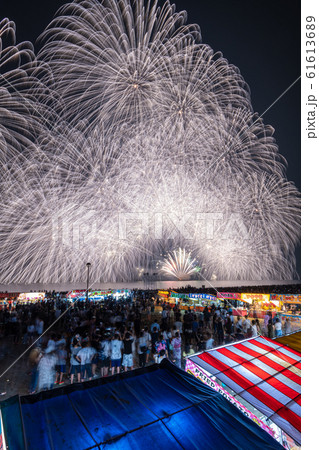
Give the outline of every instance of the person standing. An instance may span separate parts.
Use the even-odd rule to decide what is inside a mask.
[[[70,348],[71,352],[71,356],[70,360],[71,368],[71,372],[70,370],[71,376],[70,381],[73,385],[74,375],[78,376],[77,377],[77,381],[80,382],[81,376],[80,364],[78,360],[76,358],[77,355],[81,349],[81,347],[79,342],[75,337]]]
[[[285,333],[286,335],[291,333],[291,323],[289,317],[286,318],[285,327]]]
[[[56,385],[57,383],[60,385],[64,383],[63,378],[66,372],[66,365],[67,353],[65,349],[65,345],[60,345],[56,351],[58,360],[58,365],[57,363],[58,370],[56,376]]]
[[[211,334],[209,333],[207,333],[207,338],[205,342],[205,349],[208,350],[212,348],[214,344],[214,339],[213,339]]]
[[[267,311],[264,317],[263,329],[263,333],[264,335],[268,335],[268,326],[270,319],[269,314],[268,316],[268,312]]]
[[[116,333],[113,338],[111,342],[111,367],[112,374],[113,376],[114,372],[115,367],[117,369],[117,373],[121,373],[120,372],[122,357],[122,353],[123,343],[120,339],[120,334]]]
[[[268,338],[273,338],[273,326],[271,317],[270,317],[268,322],[267,329],[268,334]]]
[[[217,320],[217,330],[218,344],[221,345],[224,343],[224,330],[223,321],[221,317],[219,316]]]
[[[38,343],[41,344],[41,342],[42,338],[40,336],[42,335],[44,326],[44,323],[42,319],[43,318],[37,317],[35,322],[35,326],[38,339]]]
[[[38,382],[38,391],[52,389],[54,384],[55,376],[55,370],[57,363],[57,357],[55,353],[55,349],[52,347],[48,347],[44,354],[40,360],[38,366],[39,375]]]
[[[255,320],[252,320],[251,326],[252,330],[252,337],[254,337],[258,336],[258,334],[256,322]]]
[[[279,337],[282,336],[282,324],[280,319],[278,318],[276,318],[274,326],[275,330],[275,337]]]
[[[152,347],[152,339],[150,334],[148,330],[148,327],[145,327],[144,330],[144,335],[146,336],[146,340],[147,344],[146,343],[147,348],[146,355],[146,365],[149,361]]]
[[[246,336],[244,337],[251,337],[249,336],[250,332],[251,324],[248,318],[248,315],[246,315],[242,325],[244,335]]]
[[[132,335],[127,331],[125,334],[123,341],[123,361],[122,363],[123,365],[125,373],[129,367],[130,371],[134,368],[133,361],[133,345],[134,341]]]
[[[148,349],[148,342],[147,333],[144,331],[146,330],[142,330],[140,334],[138,339],[138,343],[137,347],[138,351],[137,351],[139,359],[139,366],[143,368],[144,366],[145,368],[146,361],[146,357]]]
[[[92,360],[96,352],[96,350],[91,347],[89,342],[84,342],[83,341],[81,350],[77,354],[76,358],[81,364],[81,381],[83,382],[86,376],[90,381],[92,378]]]
[[[225,330],[228,335],[231,335],[232,331],[232,322],[230,317],[229,314],[226,314]]]
[[[101,376],[103,377],[107,377],[110,364],[111,346],[110,336],[106,334],[101,342],[101,365],[102,363],[101,372]]]
[[[31,369],[31,375],[30,390],[30,394],[34,394],[36,391],[38,380],[38,364],[42,356],[40,348],[36,347],[31,350],[31,351],[29,355],[29,365]]]
[[[176,332],[174,337],[171,342],[173,350],[173,360],[177,366],[177,367],[181,368],[181,339],[179,333],[180,332]]]

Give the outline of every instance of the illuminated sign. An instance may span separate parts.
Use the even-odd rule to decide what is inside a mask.
[[[20,293],[18,297],[18,301],[24,301],[22,302],[29,301],[41,301],[45,299],[45,293],[43,292],[32,292],[30,293]]]
[[[4,298],[8,299],[11,298],[9,299],[15,298],[19,296],[19,293],[17,292],[15,293],[0,293],[0,299],[6,299]]]
[[[187,299],[190,297],[188,296],[190,295],[186,294],[173,293],[175,292],[171,293],[171,296],[172,298]]]
[[[218,292],[217,294],[217,298],[223,299],[222,298],[228,299],[239,300],[241,299],[241,295],[240,293],[224,292]]]
[[[164,297],[168,297],[169,295],[169,291],[159,290],[158,291],[158,295]]]
[[[272,294],[270,295],[271,301],[275,300],[280,301],[287,303],[292,303],[301,304],[301,295],[299,294],[288,294],[290,295],[282,294]]]
[[[270,294],[251,293],[242,293],[241,296],[241,300],[246,302],[251,303],[254,301],[256,301],[269,302]]]
[[[192,299],[203,299],[212,301],[216,301],[216,297],[212,295],[208,294],[199,294],[191,293],[187,295],[189,296],[188,297]]]
[[[102,290],[94,291],[89,290],[88,294],[88,298],[90,299],[103,300],[105,297],[110,296],[120,297],[127,296],[131,294],[131,290],[129,289],[122,289],[114,290],[109,289],[109,290],[100,291]],[[86,297],[86,290],[84,289],[82,290],[74,290],[69,292],[67,296],[69,298],[74,299],[76,298],[81,299]]]

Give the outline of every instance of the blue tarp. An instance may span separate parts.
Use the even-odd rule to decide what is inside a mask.
[[[220,450],[241,449],[249,450],[262,449],[282,449],[280,444],[220,395],[189,374],[175,367],[165,359],[161,364],[109,377],[72,385],[33,395],[14,397],[0,404],[8,450],[45,450],[124,449],[216,449]]]

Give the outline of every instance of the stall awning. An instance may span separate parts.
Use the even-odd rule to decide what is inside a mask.
[[[270,419],[297,442],[300,444],[301,414],[301,354],[294,350],[274,340],[259,336],[211,350],[197,355],[191,356],[190,360],[214,376]]]
[[[224,450],[238,448],[249,450],[261,449],[268,450],[282,450],[281,445],[222,396],[193,377],[165,360],[159,366],[155,365],[107,378],[103,378],[56,389],[30,396],[16,397],[0,403],[7,446],[12,450],[30,449],[34,450],[55,449],[72,450],[143,449],[199,449]]]

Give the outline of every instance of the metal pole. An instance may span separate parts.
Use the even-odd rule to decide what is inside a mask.
[[[89,281],[89,272],[91,264],[89,262],[86,264],[87,268],[87,281],[86,296],[86,301],[88,301],[88,297]]]

